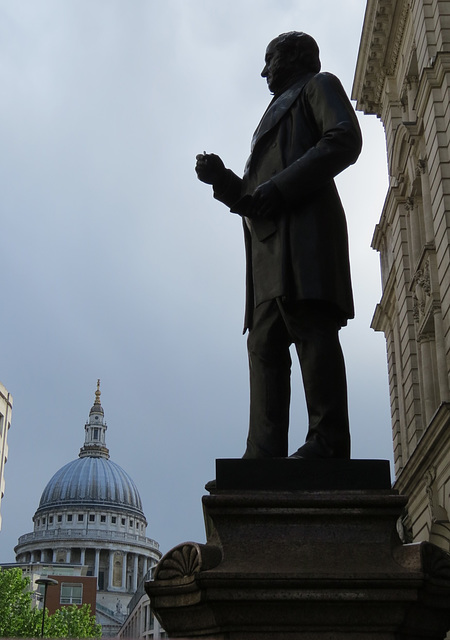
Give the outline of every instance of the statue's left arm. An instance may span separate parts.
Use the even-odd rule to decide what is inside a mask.
[[[361,131],[353,108],[339,80],[331,74],[321,73],[313,77],[306,86],[300,97],[303,114],[308,120],[317,142],[271,179],[278,188],[286,202],[296,204],[305,196],[322,187],[348,166],[354,163],[360,154],[362,143]]]

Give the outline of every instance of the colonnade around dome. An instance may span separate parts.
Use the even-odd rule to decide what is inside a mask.
[[[137,552],[128,551],[122,547],[121,549],[101,547],[78,547],[56,546],[55,548],[45,547],[21,552],[16,559],[17,564],[25,565],[29,564],[47,566],[51,565],[52,572],[56,572],[60,575],[80,575],[93,576],[97,578],[98,591],[115,591],[133,594],[144,577],[155,564],[159,556],[155,557],[147,556]]]

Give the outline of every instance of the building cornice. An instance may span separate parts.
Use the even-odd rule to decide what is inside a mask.
[[[386,76],[394,75],[396,69],[410,3],[406,0],[368,0],[364,20],[351,98],[357,101],[356,109],[366,113],[381,116],[381,105],[383,88]]]

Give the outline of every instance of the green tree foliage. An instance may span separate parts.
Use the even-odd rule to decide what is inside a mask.
[[[20,568],[0,569],[0,638],[12,637],[19,638],[26,638],[41,637],[42,611],[33,606],[31,593],[29,589],[30,579],[23,576]],[[44,638],[99,638],[101,634],[101,625],[96,623],[95,616],[91,614],[90,605],[85,604],[80,607],[75,605],[63,607],[50,616],[45,611]]]
[[[30,583],[29,578],[23,577],[21,569],[15,568],[4,570],[0,569],[0,637],[35,637],[40,635],[40,623],[42,619],[42,613],[33,607],[31,594],[28,588]]]
[[[99,638],[101,635],[101,625],[96,623],[95,616],[91,614],[90,604],[85,604],[80,607],[75,605],[63,607],[50,616],[46,617],[44,628],[44,636],[47,638]]]

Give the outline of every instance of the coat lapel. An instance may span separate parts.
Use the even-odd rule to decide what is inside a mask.
[[[259,140],[270,130],[276,125],[289,109],[298,96],[305,85],[314,75],[312,72],[304,76],[298,81],[284,92],[270,104],[263,116],[253,136],[251,147],[252,151]]]

